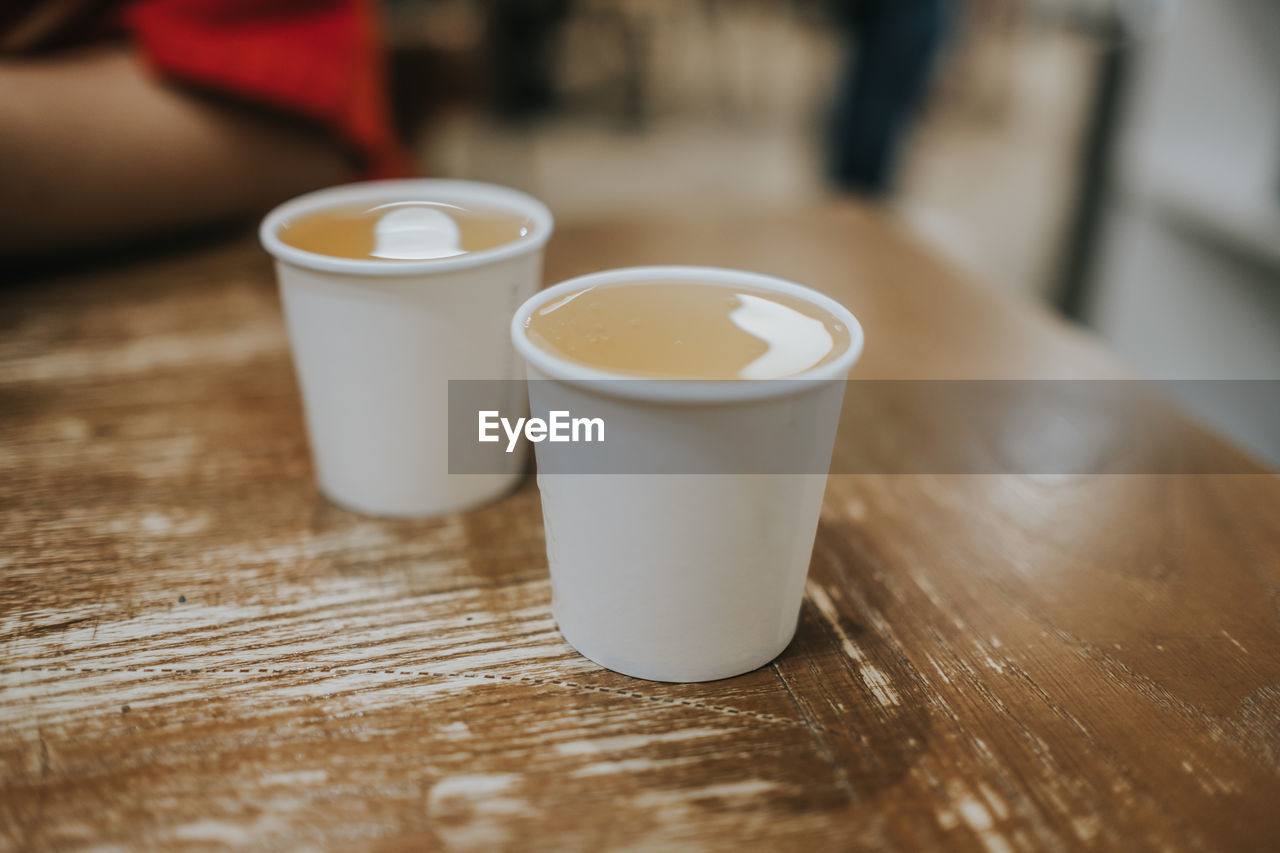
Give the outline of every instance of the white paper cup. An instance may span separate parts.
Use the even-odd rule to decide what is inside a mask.
[[[553,408],[603,417],[607,437],[626,458],[626,471],[665,468],[670,452],[716,455],[708,471],[725,459],[751,459],[786,446],[810,448],[820,463],[795,473],[609,474],[557,473],[540,468],[565,446],[537,445],[540,487],[553,594],[552,612],[565,639],[585,656],[612,670],[645,679],[680,682],[714,680],[753,670],[775,658],[790,642],[797,623],[848,372],[860,354],[864,337],[856,318],[836,301],[792,282],[742,271],[697,267],[654,267],[613,270],[580,277],[542,291],[522,305],[511,322],[512,341],[527,363],[533,414]],[[787,380],[706,383],[622,378],[566,361],[534,345],[526,335],[526,320],[542,306],[588,286],[665,280],[743,285],[798,297],[830,313],[850,330],[850,348],[835,360]]]
[[[335,503],[356,511],[376,515],[411,517],[448,513],[490,501],[515,485],[523,468],[523,451],[510,454],[510,468],[497,474],[449,474],[447,392],[449,379],[520,379],[521,367],[506,334],[511,313],[540,286],[543,249],[553,230],[553,218],[544,204],[513,189],[468,181],[413,179],[350,184],[310,193],[283,204],[267,215],[260,228],[261,243],[275,258],[284,309],[320,489]],[[527,238],[483,251],[432,260],[363,260],[332,257],[300,250],[281,242],[277,231],[288,220],[323,209],[353,203],[400,200],[432,201],[510,210],[530,218],[533,230]],[[524,399],[508,399],[494,404],[519,410]]]

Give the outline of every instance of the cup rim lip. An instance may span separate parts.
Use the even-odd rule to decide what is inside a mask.
[[[275,207],[261,221],[258,234],[262,247],[277,260],[307,269],[325,272],[385,277],[441,273],[479,266],[540,251],[554,232],[554,218],[546,205],[533,196],[518,190],[495,184],[466,180],[431,178],[406,178],[355,182],[328,187],[300,195]],[[533,233],[527,237],[485,250],[444,258],[416,260],[369,260],[333,257],[296,248],[283,242],[277,234],[281,226],[289,218],[343,204],[371,200],[421,200],[425,194],[430,201],[488,204],[515,210],[533,220]]]
[[[558,380],[608,396],[658,402],[683,403],[738,402],[797,394],[816,383],[844,380],[863,351],[864,335],[861,324],[845,306],[827,295],[787,279],[749,271],[710,266],[666,265],[612,269],[578,276],[544,289],[524,302],[513,316],[510,327],[513,345],[531,367],[552,380]],[[618,374],[587,367],[547,352],[528,339],[526,323],[538,308],[562,296],[592,286],[625,283],[641,284],[690,279],[715,284],[739,284],[771,292],[785,294],[814,304],[845,324],[850,336],[850,346],[832,361],[791,376],[765,380],[714,380],[649,378]]]

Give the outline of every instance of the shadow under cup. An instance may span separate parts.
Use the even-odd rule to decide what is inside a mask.
[[[511,325],[511,339],[528,364],[531,416],[546,419],[553,410],[599,415],[622,460],[610,458],[613,473],[584,473],[567,462],[567,445],[536,444],[540,488],[553,593],[553,615],[564,638],[587,658],[617,672],[650,680],[684,682],[720,679],[761,667],[782,652],[795,633],[848,373],[860,354],[864,338],[856,318],[836,301],[792,282],[747,272],[703,267],[647,267],[616,270],[584,276],[542,291],[521,306]],[[590,286],[660,281],[697,282],[742,286],[802,299],[831,314],[850,331],[849,348],[834,359],[786,380],[732,380],[719,382],[622,378],[563,359],[536,346],[526,334],[526,320],[542,307]],[[671,469],[665,462],[673,450],[728,454],[741,460],[777,451],[780,442],[805,447],[822,462],[801,472],[768,474],[644,473]],[[684,470],[707,470],[715,467],[692,465]]]
[[[260,228],[261,243],[274,256],[295,369],[301,391],[319,489],[335,503],[356,511],[379,516],[420,517],[452,512],[494,500],[518,483],[524,464],[523,451],[510,454],[509,469],[489,474],[450,474],[448,455],[448,380],[453,379],[522,379],[524,370],[509,341],[510,316],[541,284],[543,249],[553,230],[552,214],[539,200],[513,189],[467,181],[412,179],[351,184],[310,193],[283,204],[267,215]],[[521,214],[532,222],[529,235],[488,250],[425,260],[365,260],[327,256],[294,248],[279,239],[281,226],[301,216],[346,205],[397,201],[421,201],[493,208]],[[495,409],[520,412],[527,403],[511,389],[508,399],[492,401]],[[493,384],[518,390],[519,382]]]

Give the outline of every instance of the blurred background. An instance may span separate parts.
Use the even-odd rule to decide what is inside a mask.
[[[1068,226],[1100,54],[1111,46],[1089,29],[1099,22],[1061,4],[1035,5],[1015,0],[914,0],[880,4],[785,0],[536,0],[488,3],[465,0],[394,0],[390,6],[393,36],[402,52],[430,54],[460,80],[489,80],[489,89],[450,99],[412,129],[416,153],[431,173],[507,182],[544,197],[561,221],[689,208],[713,216],[751,208],[804,208],[834,193],[851,192],[892,205],[921,234],[994,285],[1026,297],[1052,297],[1061,242]],[[889,54],[874,74],[892,78],[876,96],[886,104],[858,104],[842,139],[837,114],[858,70],[858,53]],[[837,147],[858,145],[859,132],[890,137],[885,154],[853,176],[837,175]],[[494,23],[491,17],[540,18],[526,33],[538,32],[545,45],[523,44],[524,58],[487,58],[517,21]],[[884,44],[867,45],[856,15],[905,18],[871,30]],[[894,85],[914,74],[918,85]]]
[[[385,66],[390,110],[412,168],[430,175],[495,181],[527,190],[546,201],[562,223],[680,211],[709,217],[797,210],[849,195],[878,206],[978,282],[1012,298],[1040,302],[1089,327],[1148,378],[1277,379],[1280,373],[1280,5],[1272,0],[335,0],[272,1],[273,16],[304,8],[373,7],[387,36],[376,55]],[[196,18],[224,44],[234,39],[229,22],[256,14],[244,0],[123,0],[113,3],[20,1],[0,14],[0,100],[0,212],[23,205],[4,193],[27,174],[14,103],[26,103],[31,128],[48,124],[36,91],[11,72],[49,56],[47,34],[91,7],[129,6],[134,33],[151,43],[151,61],[172,73],[234,76],[226,69],[196,69],[181,52],[157,55],[155,44],[191,47],[186,25]],[[261,180],[217,182],[260,187],[258,202],[338,179],[338,167],[301,148],[281,162],[297,169],[290,185],[281,166],[263,168]],[[1272,460],[1280,460],[1280,440],[1261,418],[1229,402],[1189,399],[1200,414]],[[13,215],[0,233],[25,239],[26,218]],[[171,124],[191,117],[162,103],[152,112]],[[226,198],[219,211],[245,210],[248,198]],[[388,146],[369,136],[362,142],[391,162]],[[210,138],[202,125],[188,121],[191,140]],[[361,128],[362,113],[343,120]]]
[[[431,89],[428,112],[401,108],[416,158],[433,174],[493,180],[527,189],[547,201],[562,222],[680,208],[727,216],[750,208],[791,209],[849,192],[880,205],[979,282],[1016,298],[1040,301],[1092,328],[1147,377],[1173,379],[1280,379],[1280,3],[1270,0],[828,0],[391,0],[388,11],[401,74]],[[1273,461],[1280,461],[1280,437],[1268,431],[1277,422],[1227,398],[1185,400],[1205,417]],[[398,95],[421,107],[423,92],[409,86]],[[429,71],[405,73],[417,60]]]

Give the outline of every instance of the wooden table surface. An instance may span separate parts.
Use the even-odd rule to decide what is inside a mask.
[[[771,666],[720,683],[649,684],[603,670],[572,652],[552,624],[538,495],[533,484],[478,512],[419,522],[371,520],[330,506],[316,493],[269,262],[249,241],[0,290],[0,846],[11,849],[245,844],[297,848],[913,850],[1280,850],[1280,483],[1275,476],[836,476],[829,484],[797,638]],[[835,295],[860,315],[869,335],[858,377],[1077,378],[1123,375],[1125,369],[1088,338],[1032,308],[1003,301],[956,275],[876,214],[839,205],[798,215],[566,228],[551,241],[547,279],[633,262],[716,263],[787,275]]]

